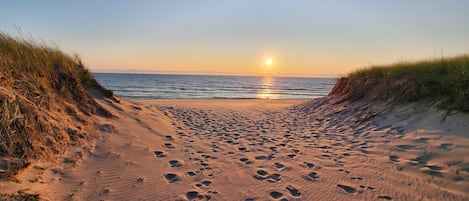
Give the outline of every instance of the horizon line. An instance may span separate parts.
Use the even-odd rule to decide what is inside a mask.
[[[93,73],[105,73],[128,74],[147,74],[170,75],[190,75],[213,76],[235,76],[258,77],[286,77],[309,78],[337,78],[345,76],[343,75],[305,75],[283,74],[246,74],[238,73],[216,72],[208,72],[186,71],[165,71],[143,70],[97,70],[89,69]]]

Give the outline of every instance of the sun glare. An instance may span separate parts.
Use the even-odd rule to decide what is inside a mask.
[[[271,58],[267,58],[265,62],[265,63],[267,66],[271,66],[273,64],[273,60]]]
[[[261,89],[262,89],[257,95],[258,98],[263,99],[274,99],[278,98],[279,94],[274,92],[274,78],[267,76],[268,77],[263,77],[262,82],[260,85]]]

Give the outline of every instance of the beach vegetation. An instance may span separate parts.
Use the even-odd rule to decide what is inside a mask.
[[[350,83],[363,83],[349,89],[356,92],[366,97],[367,92],[362,92],[356,87],[361,87],[374,93],[373,97],[385,98],[403,102],[425,100],[438,101],[441,108],[452,109],[467,112],[469,111],[469,55],[461,55],[459,56],[424,60],[413,62],[401,62],[389,65],[377,65],[357,70],[348,74],[347,78]]]
[[[107,117],[112,116],[109,112],[99,105],[87,91],[91,90],[100,91],[109,96],[113,95],[99,85],[92,75],[84,66],[78,56],[73,57],[65,53],[56,47],[43,44],[30,39],[14,38],[6,34],[0,33],[0,179],[16,174],[21,169],[28,165],[30,160],[43,158],[63,152],[68,145],[75,143],[86,136],[86,132],[82,129],[86,121],[86,117],[95,114]]]

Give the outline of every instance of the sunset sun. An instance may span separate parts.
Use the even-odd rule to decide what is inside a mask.
[[[271,58],[267,58],[265,61],[266,66],[269,66],[273,65],[273,60]]]

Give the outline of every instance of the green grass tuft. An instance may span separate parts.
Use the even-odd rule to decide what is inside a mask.
[[[454,57],[420,61],[414,62],[402,62],[391,65],[378,66],[374,66],[367,68],[358,70],[349,74],[347,78],[350,80],[367,79],[379,80],[382,85],[384,84],[383,89],[384,97],[391,98],[401,101],[417,101],[426,99],[438,101],[442,102],[440,106],[446,109],[452,109],[466,112],[469,111],[469,55],[462,55]]]

